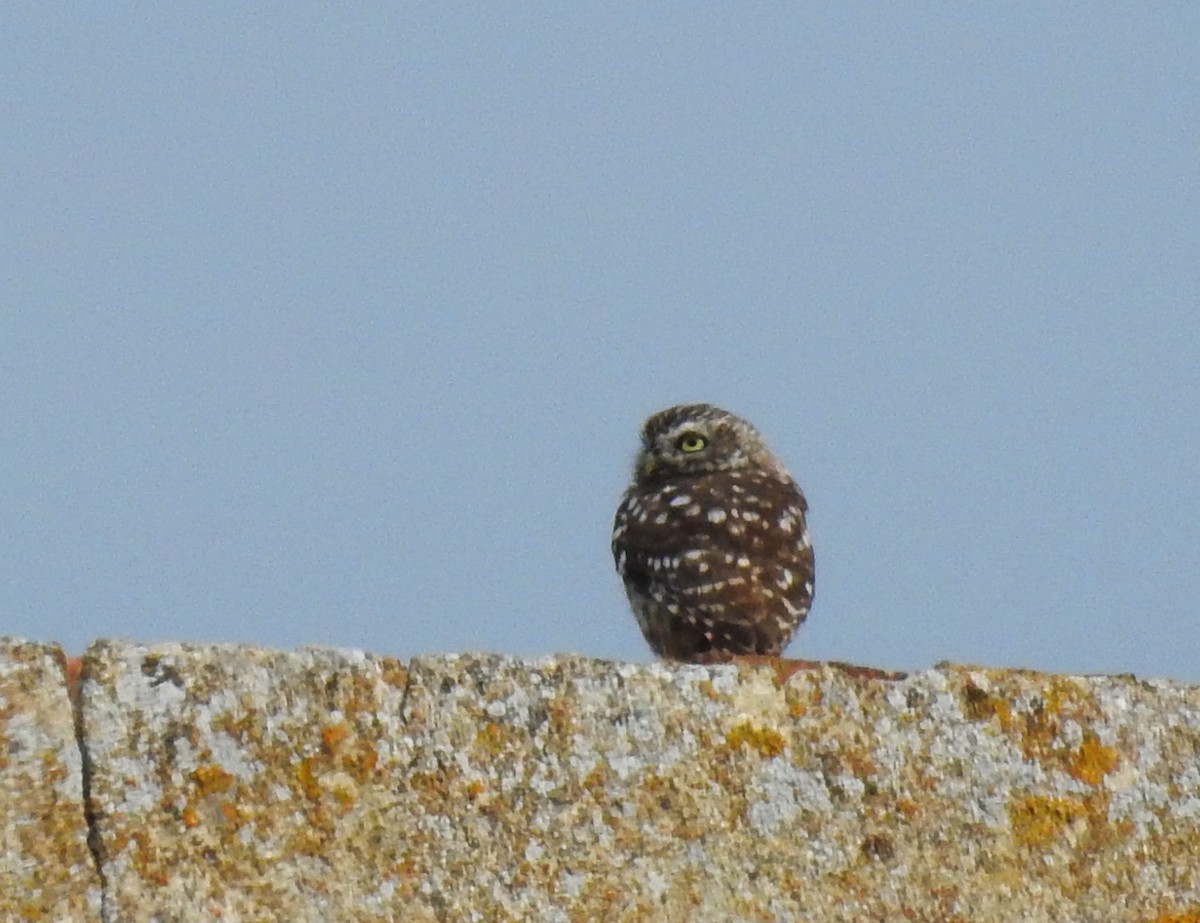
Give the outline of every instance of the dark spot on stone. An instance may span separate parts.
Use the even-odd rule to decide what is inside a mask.
[[[156,687],[167,682],[181,689],[185,687],[184,679],[177,669],[172,664],[164,662],[158,655],[148,655],[143,660],[141,667],[142,674],[151,679],[151,686]]]
[[[963,690],[968,706],[976,707],[987,700],[987,693],[973,683],[968,682]]]
[[[861,847],[861,851],[865,858],[886,862],[892,861],[894,854],[894,848],[891,839],[882,835],[870,835],[865,838]]]

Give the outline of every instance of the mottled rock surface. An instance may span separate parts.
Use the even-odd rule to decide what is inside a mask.
[[[534,661],[472,656],[420,657],[408,664],[351,651],[313,650],[285,653],[234,647],[100,645],[85,660],[82,707],[109,920],[519,920],[840,921],[851,920],[1200,922],[1200,688],[1162,681],[947,667],[895,679],[873,678],[834,668],[628,665],[565,657]]]
[[[72,711],[64,678],[62,653],[57,647],[0,638],[0,921],[99,921],[100,881],[87,844],[87,826],[83,805],[80,753],[76,742]]]

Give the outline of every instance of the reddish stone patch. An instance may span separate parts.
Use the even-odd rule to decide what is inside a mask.
[[[77,706],[83,665],[83,657],[69,657],[64,660],[63,668],[69,695],[73,707]]]

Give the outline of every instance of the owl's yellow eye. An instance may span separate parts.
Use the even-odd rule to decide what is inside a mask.
[[[707,441],[702,435],[692,432],[684,434],[678,438],[676,445],[679,450],[686,453],[694,453],[702,450],[707,446]]]

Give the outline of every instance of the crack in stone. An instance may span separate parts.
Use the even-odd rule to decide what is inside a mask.
[[[405,673],[405,683],[398,709],[399,716],[402,723],[407,728],[411,722],[408,712],[408,704],[413,684],[413,664],[416,658],[411,656],[404,665]]]
[[[97,813],[91,792],[92,763],[86,739],[81,699],[83,683],[89,679],[90,658],[86,653],[81,657],[64,659],[64,670],[72,716],[76,744],[79,750],[83,808],[87,831],[86,842],[93,861],[100,886],[101,903],[100,916],[102,921],[108,921],[109,888],[104,868],[104,852],[97,817]]]

